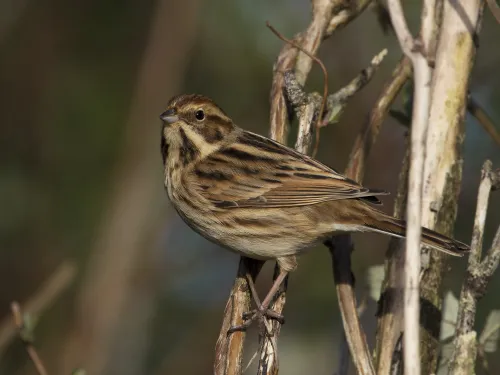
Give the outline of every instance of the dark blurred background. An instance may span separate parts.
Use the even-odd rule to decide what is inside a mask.
[[[212,372],[213,353],[225,303],[236,272],[238,257],[213,245],[191,231],[173,211],[164,192],[160,150],[160,113],[173,94],[196,92],[211,96],[241,127],[266,135],[268,131],[269,93],[273,62],[283,44],[264,26],[267,19],[288,37],[308,26],[311,4],[304,0],[247,1],[159,0],[97,1],[93,0],[4,0],[0,2],[0,300],[0,374],[36,374],[10,327],[9,304],[14,299],[38,312],[35,342],[51,374],[70,374],[73,369],[83,367],[91,374],[206,374]],[[332,374],[337,365],[340,323],[328,252],[322,247],[303,257],[297,272],[290,278],[285,327],[279,341],[282,374]],[[329,69],[330,91],[335,91],[359,73],[381,49],[388,47],[389,53],[372,82],[351,101],[339,123],[322,131],[319,160],[343,171],[353,141],[384,82],[388,79],[401,53],[394,36],[384,33],[372,8],[323,43],[319,54]],[[463,181],[455,237],[469,243],[481,165],[487,157],[500,167],[500,150],[474,119],[467,115]],[[486,10],[470,89],[474,97],[500,126],[499,26]],[[395,192],[404,149],[404,127],[388,118],[370,160],[365,184]],[[366,269],[382,262],[388,239],[378,235],[355,236],[354,270],[360,299],[366,294]],[[500,285],[499,275],[493,279],[486,297],[480,302],[477,327],[481,331],[487,312],[500,307],[496,292]],[[500,222],[500,196],[492,197],[485,241],[488,247]],[[447,274],[446,288],[458,292],[466,260],[454,260]],[[375,303],[370,300],[362,321],[373,340]],[[315,66],[306,89],[321,91],[322,75]],[[418,25],[419,2],[407,2],[406,13],[414,26]],[[269,286],[272,267],[268,264],[257,285],[263,295]],[[256,345],[256,331],[249,332],[247,359]],[[500,359],[489,356],[491,374],[500,371]],[[385,199],[385,210],[392,212],[392,198]]]

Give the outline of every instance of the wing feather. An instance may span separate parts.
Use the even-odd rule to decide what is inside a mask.
[[[203,197],[221,208],[248,207],[260,207],[264,208],[279,207],[304,206],[333,200],[363,198],[372,203],[381,202],[374,196],[388,194],[380,190],[369,190],[321,163],[292,149],[259,135],[242,131],[236,140],[198,162],[185,176],[185,183],[190,185]]]

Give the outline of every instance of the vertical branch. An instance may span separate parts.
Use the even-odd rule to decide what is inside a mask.
[[[407,241],[405,262],[404,315],[404,361],[405,375],[420,374],[419,322],[420,314],[419,291],[420,257],[421,216],[421,205],[423,178],[423,170],[425,158],[425,143],[430,105],[430,86],[432,73],[426,58],[433,32],[435,1],[431,0],[424,1],[423,5],[421,23],[421,40],[415,40],[410,33],[405,20],[400,0],[389,0],[388,4],[391,19],[401,47],[405,54],[412,62],[414,74],[414,98],[412,118],[409,184],[407,222]]]
[[[464,115],[466,110],[469,78],[475,55],[476,34],[484,1],[477,0],[444,1],[440,38],[437,47],[431,95],[434,99],[431,104],[429,116],[429,128],[426,143],[426,157],[424,171],[422,226],[435,230],[446,235],[452,236],[457,209],[457,203],[462,172],[462,145],[464,137]],[[422,311],[420,335],[421,349],[422,373],[431,373],[436,371],[442,300],[441,285],[442,276],[446,271],[448,257],[441,253],[424,248],[423,253],[428,261],[424,264],[420,286],[421,290]]]
[[[481,257],[484,229],[490,193],[493,187],[500,188],[500,170],[493,173],[491,162],[487,160],[483,166],[478,196],[471,249],[465,281],[462,286],[454,343],[454,351],[450,362],[449,373],[455,375],[465,375],[474,373],[475,362],[477,350],[476,335],[474,328],[477,302],[485,293],[490,279],[497,268],[500,257],[500,226],[498,229],[492,246],[487,253],[485,258],[481,263]]]

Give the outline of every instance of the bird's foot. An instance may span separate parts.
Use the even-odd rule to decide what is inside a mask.
[[[244,321],[241,325],[233,326],[228,330],[228,334],[240,331],[245,331],[251,325],[253,321],[258,320],[262,325],[266,319],[272,319],[277,321],[281,324],[284,324],[285,322],[284,316],[272,310],[268,309],[258,308],[260,309],[255,309],[248,312],[244,313],[242,317]]]

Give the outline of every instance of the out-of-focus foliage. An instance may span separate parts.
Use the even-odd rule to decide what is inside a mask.
[[[36,342],[51,374],[68,373],[89,363],[84,344],[77,352],[67,349],[76,342],[91,343],[97,332],[87,328],[88,310],[80,291],[92,273],[88,266],[111,201],[130,181],[123,177],[142,158],[140,148],[127,146],[131,110],[138,95],[139,72],[149,54],[152,23],[162,8],[161,21],[174,26],[170,11],[186,15],[175,20],[193,25],[195,37],[189,43],[182,68],[157,84],[168,92],[196,92],[211,96],[241,127],[266,135],[268,127],[268,101],[273,62],[282,44],[264,27],[267,20],[289,37],[307,26],[310,1],[292,0],[267,1],[139,0],[113,1],[7,0],[0,3],[0,309],[1,319],[8,319],[10,300],[28,301],[63,260],[73,259],[78,264],[78,276],[71,288],[56,298],[39,318],[36,330]],[[192,232],[174,213],[161,189],[163,181],[159,154],[159,108],[133,127],[138,135],[142,128],[158,128],[158,139],[144,140],[144,145],[155,144],[157,180],[159,194],[126,204],[148,205],[151,220],[140,223],[143,237],[133,276],[115,288],[126,288],[126,306],[152,306],[145,317],[129,308],[124,322],[122,311],[113,311],[119,329],[106,346],[105,374],[205,374],[211,371],[213,351],[224,306],[237,266],[237,256],[219,249]],[[327,252],[320,248],[301,258],[299,270],[290,278],[286,320],[280,341],[281,368],[284,374],[303,374],[313,366],[316,374],[331,374],[337,360],[340,322]],[[382,48],[389,47],[389,55],[371,84],[352,100],[338,124],[322,131],[319,159],[339,170],[343,170],[354,138],[400,54],[395,37],[381,29],[375,13],[370,10],[324,43],[319,53],[329,70],[331,92],[349,82]],[[455,236],[466,243],[470,238],[480,167],[486,157],[500,167],[500,151],[473,118],[467,117],[463,183]],[[471,93],[500,127],[500,79],[496,71],[500,61],[497,39],[500,27],[486,11],[475,69],[471,81]],[[366,184],[394,192],[403,152],[403,127],[392,119],[387,120],[369,163]],[[388,239],[375,235],[357,235],[353,270],[361,281],[370,265],[381,264]],[[20,344],[14,340],[0,356],[0,374],[35,374]],[[478,327],[483,327],[490,310],[500,308],[493,290],[500,287],[500,276],[496,276],[479,306]],[[500,221],[500,196],[493,194],[485,241],[488,246]],[[452,260],[445,288],[458,291],[465,260]],[[373,336],[375,305],[371,301],[362,319],[369,335]],[[314,68],[306,89],[320,91],[322,75]],[[269,285],[270,265],[259,279],[258,288],[262,294]],[[418,4],[410,4],[406,10],[412,24],[417,24]],[[500,371],[499,356],[488,357],[491,374]],[[172,44],[159,46],[177,60],[180,49]],[[140,322],[139,335],[129,335],[131,322]],[[104,273],[117,271],[112,258],[105,264]],[[391,197],[384,200],[386,211],[392,211]],[[175,26],[167,30],[183,41]],[[255,348],[256,334],[252,331],[248,339]],[[149,71],[153,81],[160,71]]]

